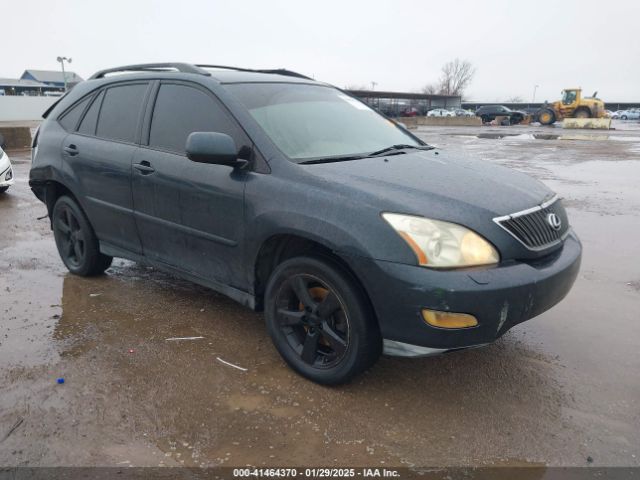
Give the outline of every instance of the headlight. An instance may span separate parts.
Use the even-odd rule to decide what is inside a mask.
[[[382,213],[383,217],[406,242],[416,255],[419,265],[434,268],[452,268],[496,264],[500,259],[499,253],[490,243],[476,233],[460,225],[452,223],[415,216],[390,213]]]

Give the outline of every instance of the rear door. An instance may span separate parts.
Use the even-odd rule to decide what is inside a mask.
[[[244,284],[241,273],[242,252],[241,248],[244,232],[244,189],[247,173],[226,166],[198,163],[189,160],[185,153],[186,139],[191,132],[222,132],[233,137],[238,148],[251,148],[251,143],[246,135],[220,102],[211,92],[196,84],[166,81],[156,85],[154,91],[155,103],[148,109],[143,144],[135,156],[133,175],[133,193],[135,216],[145,256],[202,278],[236,286]]]
[[[99,240],[135,253],[141,253],[142,249],[133,215],[133,206],[131,184],[131,163],[138,146],[142,116],[149,86],[149,82],[133,82],[110,86],[98,92],[94,95],[79,124],[76,132],[66,137],[63,147],[63,154],[66,158],[65,166],[74,183],[79,186],[79,193],[84,201],[83,205]]]

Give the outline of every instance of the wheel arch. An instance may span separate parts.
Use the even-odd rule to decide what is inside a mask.
[[[45,204],[47,208],[47,212],[50,219],[52,215],[54,206],[58,199],[62,196],[70,196],[78,205],[86,216],[86,212],[78,198],[69,187],[56,180],[49,180],[44,183],[43,187],[44,193],[44,198],[42,200]]]
[[[263,241],[254,258],[253,267],[253,282],[256,310],[262,312],[264,305],[264,295],[269,278],[278,265],[288,259],[303,255],[320,257],[336,264],[350,276],[361,290],[372,311],[376,312],[363,283],[351,267],[345,258],[328,245],[310,236],[293,233],[279,233],[271,236]]]
[[[573,114],[575,116],[578,112],[583,111],[589,112],[588,113],[591,118],[594,114],[594,110],[591,106],[585,105],[581,105],[576,108]]]

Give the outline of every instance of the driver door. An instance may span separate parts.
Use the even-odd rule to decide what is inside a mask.
[[[193,162],[186,157],[185,148],[188,135],[193,132],[221,132],[230,135],[235,141],[238,148],[251,145],[248,138],[216,98],[207,90],[195,84],[172,82],[162,82],[154,86],[154,108],[147,113],[147,137],[143,137],[143,144],[134,157],[132,175],[134,214],[142,245],[144,256],[201,278],[231,285],[239,285],[241,281],[242,248],[244,232],[244,189],[248,173],[227,166]]]

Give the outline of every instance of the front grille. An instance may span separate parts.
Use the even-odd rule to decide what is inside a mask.
[[[543,250],[561,242],[566,235],[569,229],[568,217],[560,199],[555,197],[539,206],[524,211],[501,217],[495,218],[494,221],[522,243],[527,248],[533,250]],[[551,225],[555,222],[556,228]],[[559,219],[560,225],[556,226]]]

